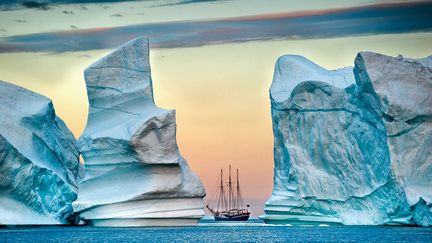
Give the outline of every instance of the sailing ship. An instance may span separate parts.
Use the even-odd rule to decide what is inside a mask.
[[[230,164],[228,175],[228,181],[226,185],[224,183],[223,172],[222,168],[220,172],[218,191],[216,198],[212,205],[207,204],[206,206],[208,210],[212,213],[216,221],[247,221],[250,215],[250,211],[247,209],[250,205],[243,206],[244,202],[241,193],[240,186],[238,169],[237,168],[236,182],[234,187],[231,176],[231,166]]]

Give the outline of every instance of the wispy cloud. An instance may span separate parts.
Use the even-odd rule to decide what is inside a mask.
[[[23,8],[31,8],[45,10],[49,10],[51,5],[66,4],[97,4],[118,3],[123,2],[146,1],[151,1],[155,3],[155,6],[180,5],[187,4],[209,2],[213,2],[228,1],[230,0],[0,0],[0,10],[9,10]]]
[[[48,7],[48,3],[43,2],[31,1],[24,1],[20,4],[24,7],[29,8],[35,8],[44,10],[48,10],[49,9]]]
[[[49,10],[51,5],[64,4],[76,4],[99,3],[113,3],[120,2],[137,1],[141,1],[139,0],[0,0],[0,9],[1,11],[5,11],[23,8],[29,8],[45,10]]]
[[[207,3],[224,2],[228,2],[231,0],[176,0],[174,1],[166,1],[162,3],[156,4],[155,7],[165,6],[182,5],[188,4],[201,3]]]
[[[27,21],[22,19],[15,19],[14,22],[21,23],[27,23]]]
[[[414,3],[380,4],[339,9],[331,9],[259,15],[235,18],[200,21],[187,21],[146,24],[107,28],[82,29],[67,31],[33,34],[0,38],[0,52],[30,51],[35,52],[56,52],[79,51],[112,48],[132,38],[144,35],[149,37],[152,47],[166,48],[189,47],[218,43],[241,42],[256,40],[327,38],[349,36],[426,31],[432,31],[432,2],[418,2]]]

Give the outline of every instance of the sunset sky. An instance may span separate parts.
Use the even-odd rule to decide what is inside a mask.
[[[273,140],[268,91],[272,80],[274,63],[279,56],[286,54],[297,54],[302,55],[326,68],[332,69],[352,65],[357,52],[368,50],[394,56],[401,54],[408,57],[418,58],[432,55],[432,2],[354,0],[348,1],[325,0],[319,1],[210,0],[156,1],[76,0],[52,0],[22,1],[2,0],[0,4],[0,80],[14,83],[51,98],[58,114],[78,138],[85,127],[88,107],[83,71],[88,66],[117,46],[135,37],[144,35],[149,37],[152,48],[150,54],[155,99],[157,106],[177,110],[177,137],[180,150],[193,170],[198,174],[204,183],[209,197],[214,195],[219,170],[231,164],[239,169],[246,201],[253,205],[253,216],[261,215],[264,201],[271,195],[273,183]]]

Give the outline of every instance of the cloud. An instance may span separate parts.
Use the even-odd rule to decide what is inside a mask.
[[[0,0],[0,10],[4,11],[22,8],[31,8],[44,10],[48,10],[50,5],[65,4],[79,4],[100,3],[115,3],[124,2],[141,1],[139,0],[38,0],[34,1],[24,0]]]
[[[87,54],[80,54],[82,55],[78,55],[78,57],[91,58],[92,58],[92,56]]]
[[[156,5],[154,7],[166,6],[181,5],[189,4],[200,3],[208,3],[223,2],[227,2],[231,0],[179,0],[177,1],[167,1],[167,2]]]
[[[82,4],[81,7],[83,10],[87,10],[84,4],[104,4],[125,2],[144,1],[142,0],[38,0],[34,1],[24,0],[0,0],[0,11],[4,11],[23,8],[31,8],[45,10],[49,10],[51,5],[66,4]],[[146,0],[149,1],[155,2],[155,7],[163,6],[191,4],[196,3],[225,2],[231,0]],[[108,6],[102,6],[104,9],[108,8]]]
[[[111,14],[110,17],[121,17],[124,15],[120,14]]]
[[[0,52],[15,52],[19,51],[50,52],[60,53],[70,51],[81,51],[112,48],[138,36],[148,36],[152,47],[163,48],[191,47],[219,43],[226,43],[288,39],[333,38],[351,36],[432,31],[432,1],[411,3],[379,4],[357,7],[280,13],[214,20],[198,21],[188,21],[157,23],[105,28],[81,29],[77,30],[12,36],[0,38]]]
[[[230,0],[184,0],[182,1],[178,1],[178,4],[187,4],[196,3],[211,2],[225,2]]]
[[[27,8],[33,8],[45,10],[48,10],[48,4],[43,2],[31,1],[24,1],[26,2],[22,2],[22,6],[23,6]]]

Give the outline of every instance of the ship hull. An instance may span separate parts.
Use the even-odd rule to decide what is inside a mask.
[[[243,215],[227,216],[214,216],[216,222],[217,221],[247,221],[249,218],[249,214],[245,214]]]

